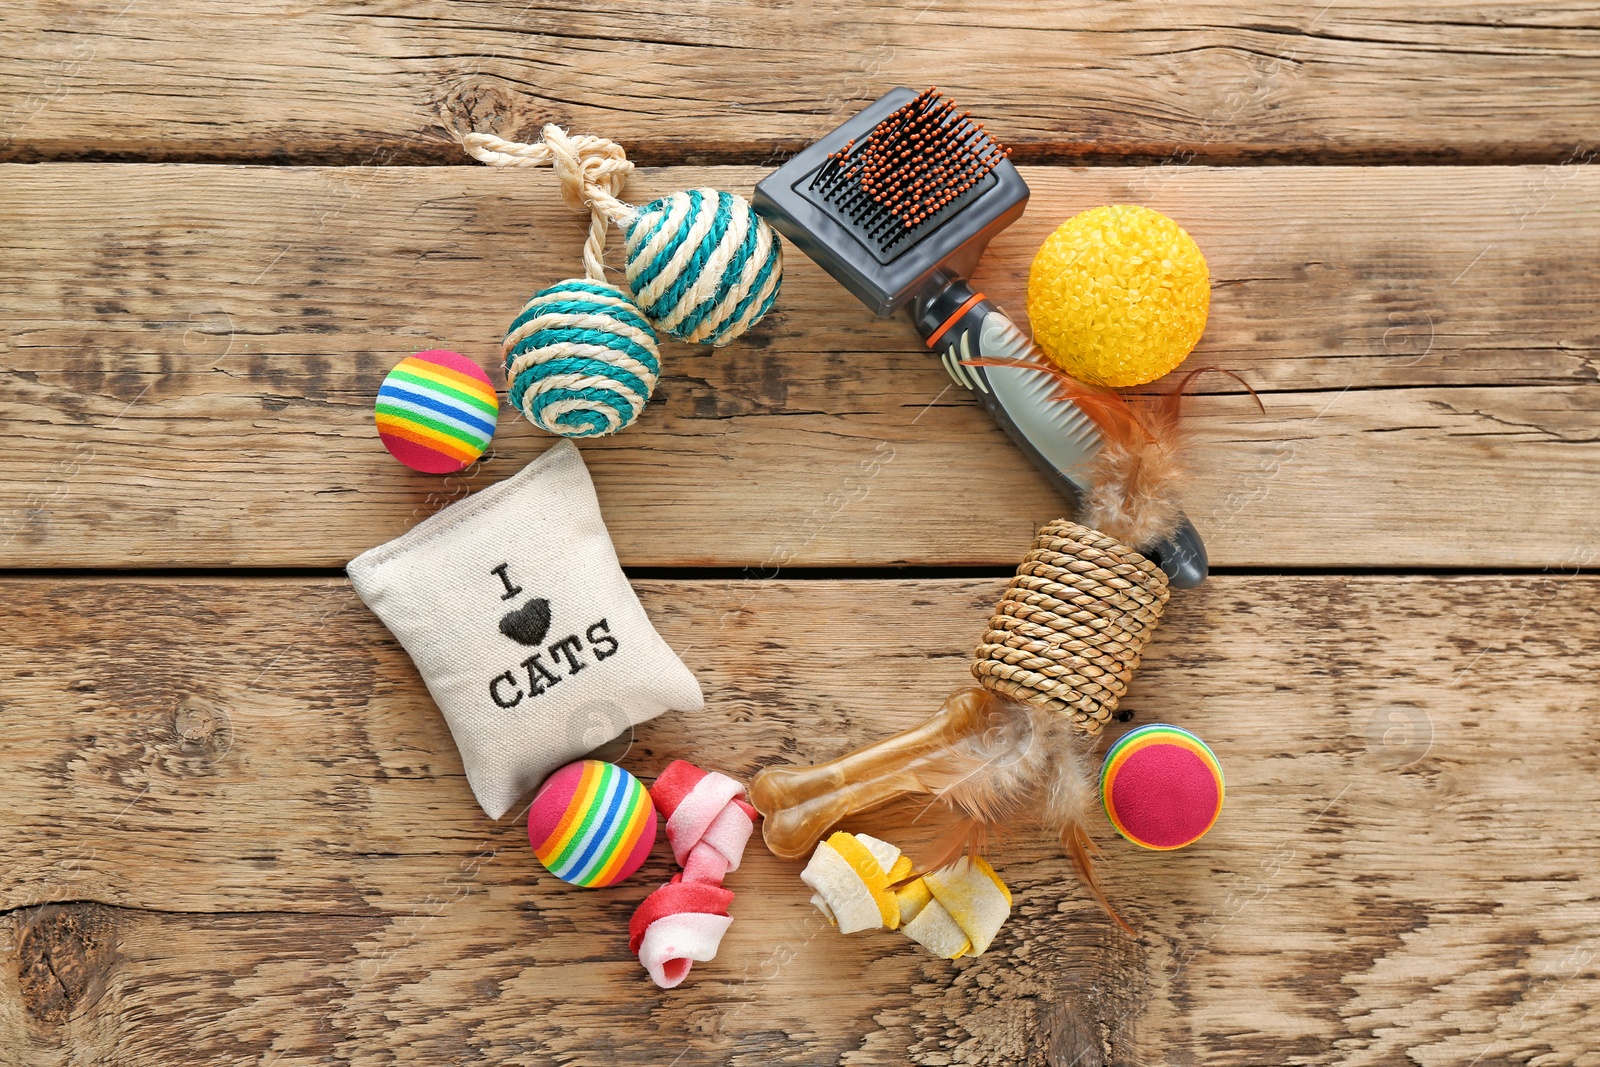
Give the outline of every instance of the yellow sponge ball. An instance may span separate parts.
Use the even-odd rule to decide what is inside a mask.
[[[1198,342],[1206,324],[1209,307],[1209,275],[1206,262],[1194,240],[1168,216],[1141,206],[1113,205],[1086,210],[1063,224],[1046,239],[1032,262],[1028,287],[1028,311],[1036,343],[1065,371],[1085,381],[1116,387],[1135,386],[1155,380],[1178,366]]]

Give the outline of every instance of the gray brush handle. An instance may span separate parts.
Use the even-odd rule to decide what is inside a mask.
[[[1035,358],[1033,343],[1001,310],[962,279],[940,278],[941,284],[931,297],[915,299],[910,312],[920,334],[956,384],[974,393],[1009,437],[1080,511],[1090,482],[1089,467],[1103,440],[1098,429],[1077,404],[1057,399],[1055,383],[1048,375],[1023,367],[985,367],[965,365],[967,361],[981,358],[1020,361]],[[1209,563],[1202,539],[1186,514],[1172,538],[1152,546],[1139,546],[1140,551],[1159,564],[1175,588],[1191,588],[1205,582]]]

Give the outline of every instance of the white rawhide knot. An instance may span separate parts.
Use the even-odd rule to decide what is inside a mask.
[[[634,218],[635,208],[617,198],[634,166],[620,145],[606,138],[590,135],[571,135],[553,123],[543,127],[540,142],[529,144],[507,140],[492,134],[473,132],[463,136],[463,147],[471,156],[489,165],[503,167],[552,167],[559,179],[563,199],[571,208],[590,212],[591,222],[583,253],[587,278],[596,281],[605,281],[603,259],[608,221],[623,226]]]

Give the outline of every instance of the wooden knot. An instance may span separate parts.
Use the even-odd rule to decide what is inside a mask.
[[[180,701],[174,713],[173,731],[178,739],[180,752],[186,756],[200,756],[208,760],[216,760],[226,755],[232,746],[234,734],[231,718],[225,709],[191,694]]]
[[[114,930],[108,909],[94,904],[41,905],[21,919],[17,955],[19,995],[24,1008],[33,1018],[53,1026],[67,1022],[81,1005],[92,1003],[104,988],[106,974],[114,962]]]

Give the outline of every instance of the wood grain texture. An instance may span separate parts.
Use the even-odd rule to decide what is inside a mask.
[[[551,440],[505,410],[493,457],[466,476],[438,480],[402,469],[377,443],[370,401],[390,365],[415,350],[447,346],[492,366],[504,326],[529,292],[577,270],[582,222],[559,203],[548,177],[480,168],[269,168],[52,165],[4,168],[0,222],[0,284],[6,288],[0,558],[6,566],[341,566],[343,561],[536,456]],[[1221,566],[1560,566],[1595,549],[1599,335],[1591,311],[1600,250],[1589,235],[1600,187],[1592,167],[1027,169],[1034,194],[1027,217],[996,241],[977,281],[1020,316],[1031,251],[1058,221],[1096,202],[1143,201],[1182,220],[1207,251],[1215,280],[1211,324],[1192,362],[1234,369],[1264,393],[1264,415],[1224,377],[1202,378],[1190,410],[1195,474],[1186,501]],[[1008,565],[1063,504],[966,394],[955,389],[903,320],[876,321],[802,255],[790,254],[779,309],[746,338],[720,351],[667,344],[659,398],[626,434],[584,445],[621,556],[629,566]],[[760,168],[671,169],[641,174],[627,192],[636,199],[702,182],[749,191]]]
[[[1600,985],[1600,890],[1585,813],[1600,803],[1596,577],[1521,578],[1224,577],[1175,598],[1126,704],[1133,722],[1174,721],[1205,736],[1227,769],[1229,802],[1221,822],[1198,846],[1173,854],[1142,853],[1102,832],[1106,889],[1142,935],[1124,939],[1073,884],[1066,865],[1032,834],[1010,843],[998,864],[1018,895],[1015,914],[988,955],[952,964],[931,959],[897,934],[838,936],[814,915],[791,865],[757,850],[733,877],[736,921],[720,955],[671,994],[653,989],[625,950],[625,919],[671,862],[661,845],[641,876],[610,892],[569,889],[538,873],[516,819],[490,824],[474,805],[446,730],[403,652],[341,581],[7,579],[8,639],[0,648],[5,878],[0,883],[0,1058],[12,1064],[169,1063],[176,1046],[193,1062],[812,1064],[1595,1064],[1600,1035],[1591,1007]],[[745,777],[769,762],[820,759],[917,721],[966,679],[967,660],[1000,580],[640,582],[646,607],[707,688],[706,711],[663,716],[605,751],[646,776],[678,756]],[[866,824],[907,843],[923,834],[903,811]]]
[[[120,0],[26,6],[6,16],[10,60],[0,72],[0,97],[8,100],[2,158],[395,163],[454,162],[458,156],[446,128],[465,121],[515,134],[552,121],[615,138],[645,163],[743,162],[798,150],[895,84],[939,84],[1032,162],[1095,158],[1228,162],[1275,160],[1557,162],[1595,149],[1597,22],[1591,7],[1526,0],[1409,4],[1394,0],[1153,0],[1092,4],[1010,0],[822,2],[769,5],[720,0],[696,5],[520,2],[346,2],[129,5]]]

